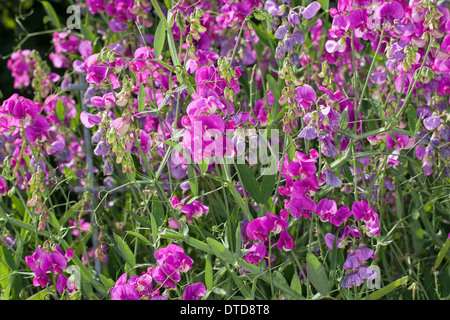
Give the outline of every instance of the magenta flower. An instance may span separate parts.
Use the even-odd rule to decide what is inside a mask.
[[[315,202],[311,199],[305,196],[306,197],[294,198],[293,198],[289,201],[288,202],[286,207],[289,211],[292,217],[299,219],[303,217],[308,219],[312,217],[312,213],[317,211],[316,210],[316,206]]]
[[[302,107],[306,109],[311,107],[312,103],[316,102],[317,98],[317,97],[316,93],[312,87],[306,84],[303,85],[296,88],[297,95],[295,98],[298,104],[298,107]]]
[[[78,223],[74,223],[76,222],[72,219],[69,219],[69,224],[71,227],[75,227],[72,232],[73,236],[77,237],[80,235],[80,231],[84,233],[88,232],[90,228],[90,223],[85,221],[84,219],[79,219]]]
[[[0,178],[0,193],[1,195],[5,195],[6,194],[8,190],[8,186],[5,180],[1,175]]]
[[[162,248],[158,250],[155,254],[155,258],[157,259],[157,266],[154,270],[152,276],[157,283],[161,283],[162,287],[166,287],[167,286],[172,288],[176,286],[176,282],[180,281],[181,277],[180,272],[186,272],[192,268],[193,260],[188,256],[184,253],[184,249],[179,246],[174,244],[169,244],[166,248]]]
[[[97,59],[99,55],[100,54],[95,54],[88,57],[84,63],[84,68],[87,72],[86,81],[91,84],[99,84],[104,80],[105,80],[109,71],[109,66],[106,64],[98,61]]]
[[[12,71],[12,76],[14,79],[14,88],[19,89],[27,87],[30,85],[31,79],[33,76],[33,74],[35,63],[30,57],[31,51],[29,50],[19,50],[12,53],[11,57],[7,62],[7,68]]]
[[[206,289],[205,285],[201,282],[196,282],[198,283],[194,283],[187,286],[186,287],[183,294],[183,300],[201,300],[200,297],[204,296],[206,293]]]
[[[41,259],[40,267],[43,272],[51,271],[52,274],[57,273],[61,274],[63,270],[67,267],[67,261],[63,255],[57,252],[46,254]]]
[[[371,220],[374,216],[378,216],[365,200],[361,200],[360,202],[355,202],[352,207],[352,212],[355,219],[359,221],[359,220],[363,219],[363,220],[367,221]]]
[[[386,2],[380,6],[376,8],[375,15],[378,19],[385,20],[393,24],[394,20],[400,19],[403,18],[404,12],[404,10],[402,6],[399,2],[395,1],[390,1],[392,2]]]
[[[258,242],[253,244],[246,255],[244,256],[244,260],[248,263],[254,264],[258,265],[261,260],[265,258],[267,251],[266,247],[262,242]]]
[[[50,282],[47,272],[49,271],[53,274],[57,273],[61,275],[63,271],[67,266],[67,262],[74,256],[72,248],[67,249],[66,254],[58,245],[51,245],[50,243],[46,242],[43,249],[40,244],[36,251],[31,255],[25,257],[25,261],[35,275],[33,282],[34,286],[46,287]],[[61,278],[59,285],[61,288],[63,278]]]
[[[277,246],[278,250],[282,251],[289,251],[293,249],[294,247],[294,241],[287,231],[283,230],[280,234],[279,241],[278,239]]]
[[[349,207],[345,206],[341,206],[336,212],[331,214],[329,220],[333,225],[338,226],[342,225],[345,221],[346,219],[352,215],[352,212]]]
[[[271,230],[274,234],[278,234],[286,229],[288,226],[287,216],[281,216],[282,212],[280,212],[280,216],[277,216],[279,215],[268,212],[266,212],[266,216],[271,219],[272,219],[272,230]]]
[[[210,208],[202,204],[198,201],[193,201],[192,203],[184,205],[181,209],[181,212],[189,216],[193,216],[198,217],[203,215],[207,213],[209,209]]]
[[[152,274],[154,281],[161,284],[161,287],[167,287],[174,288],[176,287],[176,283],[180,281],[181,277],[180,273],[173,265],[169,264],[162,264],[164,265],[159,265],[154,269]]]
[[[414,138],[410,139],[408,136],[396,133],[391,133],[386,135],[386,145],[389,150],[391,150],[395,148],[398,149],[409,149],[414,143]]]
[[[34,143],[36,140],[40,140],[44,137],[46,137],[50,128],[50,124],[49,123],[45,117],[38,115],[40,116],[36,116],[34,120],[31,124],[31,125],[25,128],[25,136],[27,140]]]
[[[125,272],[116,282],[111,288],[110,291],[112,301],[113,300],[139,300],[139,294],[136,288],[127,282],[127,275]]]
[[[56,288],[58,292],[63,293],[65,289],[66,290],[70,293],[71,293],[78,290],[78,289],[75,284],[70,279],[61,274],[60,273],[57,279]]]
[[[316,215],[320,217],[321,221],[325,222],[329,220],[331,216],[335,214],[337,210],[337,206],[335,201],[324,198],[317,204],[316,211]]]
[[[365,226],[367,230],[366,233],[369,237],[375,236],[380,234],[381,231],[380,226],[379,219],[378,215],[375,215],[373,218],[368,221],[365,222]]]
[[[266,216],[264,217],[260,217],[253,220],[247,224],[246,231],[247,236],[251,239],[256,241],[260,241],[263,242],[267,240],[269,233],[273,228],[273,219],[270,218]]]

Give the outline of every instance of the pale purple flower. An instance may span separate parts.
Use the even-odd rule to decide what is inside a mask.
[[[91,128],[97,125],[101,122],[101,116],[91,114],[85,111],[82,111],[80,115],[80,120],[83,125],[87,128]]]
[[[335,239],[336,239],[336,247],[339,249],[345,246],[346,242],[344,242],[345,238],[346,237],[341,238],[341,237],[336,238],[336,236],[330,233],[327,233],[324,238],[327,246],[330,250],[333,250]]]
[[[343,269],[355,269],[359,267],[361,262],[361,259],[358,257],[357,252],[358,251],[349,251],[346,259],[343,266]]]
[[[280,11],[280,9],[275,0],[267,0],[265,3],[264,9],[269,12],[272,16],[278,16]]]
[[[334,188],[340,187],[342,184],[342,180],[338,178],[336,174],[329,168],[326,168],[323,172],[323,173],[325,177],[325,182],[327,186],[330,186]]]
[[[423,121],[423,123],[426,129],[430,131],[440,126],[441,124],[441,120],[439,116],[432,116],[425,118]]]
[[[309,19],[313,18],[321,7],[320,3],[316,1],[314,1],[305,8],[302,12],[302,14],[303,18],[308,19]]]
[[[362,279],[360,274],[358,270],[355,270],[345,275],[342,280],[341,285],[342,288],[351,288],[355,286],[357,287],[363,284],[364,282],[364,280]]]
[[[279,27],[278,28],[275,33],[274,36],[276,39],[280,39],[284,38],[289,28],[288,25],[284,24]]]
[[[307,126],[302,129],[302,130],[298,135],[299,138],[302,138],[308,140],[312,140],[318,137],[317,129],[313,126]]]

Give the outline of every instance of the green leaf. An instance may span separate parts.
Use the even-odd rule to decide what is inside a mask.
[[[152,5],[155,10],[157,14],[161,21],[162,20],[166,20],[166,18],[163,13],[159,5],[157,0],[151,0]]]
[[[191,163],[189,163],[187,167],[188,172],[189,184],[190,187],[193,195],[196,196],[198,196],[198,183],[197,174],[194,165]]]
[[[12,194],[11,199],[15,208],[21,216],[23,216],[25,212],[25,208],[23,204],[20,200],[21,199],[17,198],[14,194],[13,196]]]
[[[293,139],[289,134],[288,136],[289,142],[288,147],[288,151],[287,149],[288,154],[289,162],[292,162],[295,157],[295,150],[296,152],[295,144]]]
[[[6,265],[10,270],[14,270],[13,271],[17,269],[15,264],[14,259],[11,253],[4,244],[3,246],[2,244],[2,259],[5,263],[6,261]]]
[[[193,247],[207,253],[214,253],[208,244],[205,243],[197,239],[187,236],[183,235],[180,233],[173,230],[167,229],[163,229],[161,233],[160,234],[161,238],[167,239],[180,240]]]
[[[257,203],[261,204],[265,204],[268,200],[272,194],[273,190],[276,180],[276,175],[263,175],[261,185],[259,184],[253,174],[251,169],[245,164],[235,164],[236,168],[239,172],[240,177],[245,188],[249,194]]]
[[[151,229],[152,226],[151,225],[149,221],[145,219],[141,216],[135,213],[130,210],[127,210],[128,213],[132,216],[143,226],[147,228]]]
[[[251,21],[250,22],[254,29],[258,37],[266,46],[270,47],[274,47],[277,45],[276,40],[272,34],[267,33],[263,31],[263,28],[261,24],[257,24]]]
[[[329,288],[327,275],[322,265],[315,255],[311,253],[308,253],[306,259],[306,267],[308,278],[316,290],[323,296],[327,296],[329,292]]]
[[[213,287],[213,272],[211,260],[211,255],[209,254],[207,254],[205,264],[205,285],[207,289],[207,290],[212,291]]]
[[[154,38],[154,55],[156,59],[160,56],[165,43],[166,33],[166,21],[161,19],[157,27]]]
[[[206,241],[216,256],[221,259],[228,263],[233,265],[235,262],[234,256],[233,255],[223,244],[216,240],[211,238],[207,238]]]
[[[152,214],[155,218],[158,228],[163,224],[165,216],[164,207],[161,201],[153,201],[152,204]]]
[[[164,0],[165,4],[168,9],[171,9],[172,7],[172,0]]]
[[[407,109],[407,113],[406,111],[407,117],[408,129],[411,131],[415,131],[417,119],[416,110],[417,109],[413,106],[415,105],[410,104]]]
[[[273,277],[271,278],[267,270],[260,270],[258,266],[246,262],[241,257],[238,261],[239,267],[251,273],[256,275],[265,282],[269,284],[273,284],[274,287],[280,290],[284,293],[298,300],[305,300],[305,298],[300,294],[288,286],[287,286],[282,282],[278,279]]]
[[[44,300],[44,299],[49,293],[50,292],[46,289],[44,289],[27,298],[26,300]]]
[[[377,300],[383,297],[387,294],[393,291],[397,288],[402,285],[404,285],[408,282],[409,278],[410,277],[406,276],[404,277],[396,280],[384,287],[380,289],[369,295],[368,299],[371,300]],[[362,299],[365,300],[365,298]]]
[[[276,182],[276,175],[263,175],[263,176],[260,187],[260,194],[259,203],[262,204],[266,204],[266,202],[270,199],[274,189]]]
[[[146,93],[143,85],[141,83],[139,90],[138,106],[139,112],[141,112],[143,111],[145,107]]]
[[[113,236],[117,246],[117,249],[119,253],[131,267],[135,267],[136,263],[135,258],[133,253],[129,247],[123,239],[115,233],[113,233]]]
[[[350,182],[353,181],[353,177],[350,169],[348,163],[344,163],[342,166],[343,171],[346,179]]]
[[[100,279],[102,283],[105,287],[105,288],[109,290],[115,283],[113,280],[109,278],[102,274],[100,274]]]
[[[65,120],[64,106],[61,100],[62,99],[58,99],[56,106],[56,111],[58,119],[62,122]]]
[[[302,289],[301,284],[298,273],[296,272],[295,271],[291,281],[290,287],[299,294],[301,295],[302,293]]]
[[[152,216],[151,214],[151,231],[153,242],[154,243],[156,243],[158,239],[158,228],[157,224],[156,219],[153,214]]]
[[[321,6],[321,8],[325,11],[327,11],[329,8],[329,2],[331,1],[327,0],[317,0],[317,1]]]
[[[439,252],[434,265],[434,270],[436,270],[440,265],[447,253],[450,248],[450,239],[447,239],[444,245],[440,251]]]
[[[59,31],[61,28],[60,22],[58,16],[50,3],[46,1],[43,1],[41,2],[44,7],[44,8],[52,23]]]
[[[129,234],[139,239],[147,245],[152,246],[151,242],[141,234],[137,232],[129,231],[127,231],[127,234]]]
[[[76,183],[77,177],[75,173],[68,167],[64,167],[64,172],[65,176],[68,180],[68,181],[71,185],[75,185]]]

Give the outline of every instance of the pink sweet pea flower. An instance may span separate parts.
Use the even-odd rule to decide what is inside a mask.
[[[139,295],[137,289],[133,286],[127,283],[127,275],[125,272],[116,282],[112,288],[111,286],[110,292],[112,301],[113,300],[139,300]]]
[[[259,264],[260,261],[265,258],[267,251],[266,246],[261,242],[257,242],[252,245],[248,252],[244,257],[244,260],[248,263],[255,264],[255,265]]]
[[[100,116],[91,114],[85,111],[82,111],[80,115],[80,120],[85,127],[87,128],[91,128],[93,127],[101,122],[101,118]]]
[[[303,85],[296,88],[297,95],[295,98],[298,104],[298,107],[302,107],[306,109],[311,107],[312,103],[316,102],[317,98],[317,94],[316,93],[312,87],[306,84]]]
[[[197,282],[199,283],[194,283],[187,286],[186,287],[183,294],[183,300],[201,300],[200,297],[204,296],[206,293],[206,289],[205,285],[201,282]]]

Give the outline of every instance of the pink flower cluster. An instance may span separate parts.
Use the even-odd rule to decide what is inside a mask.
[[[73,250],[69,248],[65,253],[58,245],[46,242],[43,246],[39,245],[36,251],[31,255],[25,257],[25,261],[35,275],[33,279],[33,285],[44,287],[51,283],[48,273],[50,271],[52,275],[58,275],[56,283],[56,288],[58,292],[63,293],[66,289],[69,293],[78,290],[73,280],[64,276],[63,271],[67,268],[68,262],[74,255]]]
[[[139,276],[133,275],[127,281],[127,273],[122,274],[110,291],[112,300],[137,300],[141,299],[146,300],[164,300],[168,299],[168,291],[161,295],[160,288],[175,288],[177,284],[181,279],[181,273],[185,273],[192,268],[193,260],[185,254],[183,248],[174,244],[169,244],[167,247],[157,250],[155,254],[156,262],[156,267],[150,267]],[[204,285],[195,284],[185,287],[184,299],[189,300],[195,299],[205,294]]]
[[[192,223],[194,220],[194,218],[198,218],[204,215],[209,211],[209,207],[202,204],[196,200],[192,201],[188,201],[190,197],[187,197],[179,201],[177,196],[173,196],[170,202],[171,207],[176,211],[186,215],[181,218],[186,220],[188,223]],[[176,219],[172,218],[169,218],[169,225],[173,228],[178,230],[179,226]]]
[[[272,237],[279,235],[276,245],[277,249],[281,251],[289,251],[294,248],[294,243],[293,239],[286,230],[288,226],[288,211],[282,210],[279,215],[268,212],[266,212],[265,216],[256,218],[249,222],[244,222],[242,232],[246,234],[242,237],[246,240],[245,247],[248,251],[244,257],[246,262],[254,264],[258,264],[261,260],[266,259],[272,261],[274,258],[273,254],[269,257],[269,251],[267,248],[275,247],[275,241]],[[254,243],[250,242],[250,240],[257,241]]]

